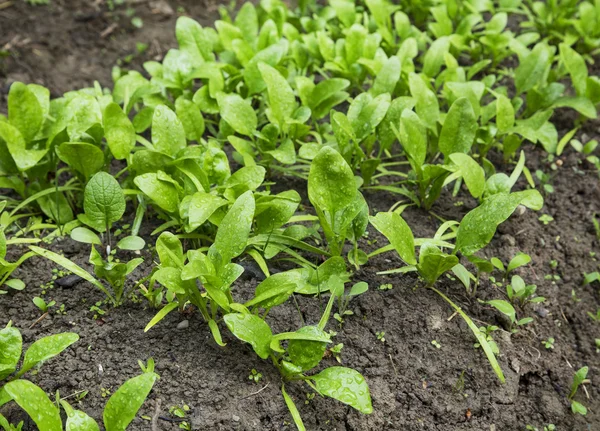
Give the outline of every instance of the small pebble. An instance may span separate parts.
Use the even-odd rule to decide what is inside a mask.
[[[240,417],[236,415],[233,415],[232,417],[233,421],[238,422],[240,421]]]
[[[181,329],[187,329],[189,326],[189,319],[188,321],[187,319],[182,321],[177,325],[177,329],[183,330]]]

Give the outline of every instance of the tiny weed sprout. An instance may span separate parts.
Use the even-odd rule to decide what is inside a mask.
[[[554,345],[555,339],[552,337],[547,338],[549,339],[543,340],[542,339],[542,343],[547,350],[551,350],[554,349]]]

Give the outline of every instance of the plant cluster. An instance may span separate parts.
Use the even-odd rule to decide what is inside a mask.
[[[476,297],[481,274],[499,270],[505,282],[512,273],[505,298],[485,301],[510,319],[510,329],[532,322],[532,317],[517,317],[529,304],[545,300],[514,271],[532,260],[520,252],[505,266],[499,258],[486,259],[477,254],[493,239],[497,227],[517,211],[542,209],[543,199],[526,164],[522,143],[539,144],[549,156],[560,155],[585,121],[597,117],[596,106],[600,101],[600,78],[589,74],[587,65],[599,44],[597,7],[586,1],[520,2],[407,2],[332,0],[323,5],[307,0],[292,9],[279,0],[262,0],[258,6],[246,2],[233,17],[224,7],[214,28],[205,28],[189,17],[180,17],[175,28],[179,47],[168,52],[162,62],[145,62],[145,73],[113,69],[114,88],[84,88],[53,99],[43,86],[16,82],[9,88],[7,117],[0,116],[0,187],[10,190],[0,206],[0,285],[22,290],[25,284],[9,276],[26,259],[39,254],[86,280],[105,294],[108,305],[119,306],[126,300],[136,270],[143,261],[139,250],[150,249],[138,233],[147,219],[161,220],[151,235],[156,258],[149,272],[134,285],[156,311],[145,329],[149,330],[173,311],[197,310],[217,344],[224,345],[223,329],[249,345],[260,358],[270,360],[282,375],[281,393],[297,427],[305,429],[300,414],[285,385],[301,380],[320,395],[332,397],[368,415],[373,407],[365,378],[354,369],[338,366],[318,368],[327,352],[339,356],[342,344],[330,347],[332,335],[325,331],[331,315],[340,325],[351,314],[350,299],[368,291],[368,284],[359,281],[347,288],[354,272],[379,253],[395,252],[404,265],[385,274],[417,273],[423,287],[436,293],[466,322],[501,382],[505,379],[497,359],[499,350],[491,335],[498,326],[478,327],[463,309],[441,290],[437,280],[451,273]],[[460,220],[442,220],[433,238],[416,238],[401,214],[408,205],[430,211],[446,189],[471,201],[473,208]],[[274,334],[267,318],[272,307],[281,306],[295,295],[330,296],[319,321]],[[51,241],[64,235],[89,245],[93,274],[42,244],[34,245],[13,264],[5,261],[8,245]],[[235,285],[250,258],[266,276],[249,300],[236,299]],[[390,211],[373,213],[363,195],[367,193],[392,193],[400,200]],[[552,117],[557,109],[571,109],[578,115],[573,129],[560,138]],[[370,226],[383,235],[390,243],[368,253],[360,246]],[[309,202],[303,202],[297,190],[280,190],[282,176],[305,180]],[[511,175],[499,172],[488,156],[500,153]],[[518,31],[511,30],[507,21],[516,14],[524,14]],[[537,176],[544,194],[553,190],[543,172]],[[271,273],[281,260],[294,268]],[[35,300],[42,311],[51,305]],[[80,414],[65,406],[68,417]]]

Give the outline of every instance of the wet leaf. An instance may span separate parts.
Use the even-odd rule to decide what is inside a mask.
[[[379,212],[376,216],[368,218],[372,225],[388,239],[403,261],[410,265],[415,265],[417,262],[415,257],[414,238],[413,234],[410,228],[400,215],[394,212]]]
[[[78,334],[74,333],[61,333],[55,335],[47,336],[36,341],[28,348],[25,354],[23,364],[18,375],[22,375],[38,364],[58,355],[67,348],[79,340]]]
[[[128,380],[111,396],[104,409],[103,418],[106,431],[125,431],[134,418],[150,392],[155,382],[160,377],[152,372],[148,372]]]
[[[23,379],[18,379],[4,385],[3,389],[28,414],[35,423],[40,431],[62,431],[62,423],[58,409],[50,400],[44,391],[33,383]]]
[[[287,352],[291,360],[295,365],[300,367],[303,371],[307,371],[317,366],[321,361],[327,346],[327,342],[317,341],[311,341],[310,339],[294,338],[289,340],[287,350]],[[307,335],[313,337],[318,337],[327,338],[327,334],[322,330],[316,326],[305,326],[294,332],[300,336]]]
[[[119,184],[112,175],[105,172],[97,172],[90,180],[86,186],[84,196],[84,209],[87,221],[99,232],[104,232],[109,229],[113,223],[120,220],[125,211],[125,200],[123,192]]]
[[[344,367],[329,367],[318,374],[311,377],[315,382],[318,391],[322,394],[330,397],[349,405],[363,413],[369,414],[373,411],[369,389],[367,384],[363,376],[355,370]]]
[[[0,330],[0,382],[14,372],[20,359],[22,351],[22,337],[20,332],[17,328],[11,327],[7,327]]]
[[[104,154],[100,148],[92,144],[80,142],[66,142],[59,145],[56,149],[58,157],[73,169],[83,175],[86,181],[92,176],[101,170],[104,165]]]
[[[270,115],[268,110],[267,114],[272,122],[277,122],[281,128],[286,120],[291,117],[297,106],[294,93],[288,82],[281,74],[278,70],[265,63],[259,63],[258,68],[267,87]]]
[[[468,153],[474,141],[477,128],[477,121],[470,101],[467,98],[463,97],[456,100],[452,105],[444,121],[444,124],[440,133],[439,142],[439,149],[446,157],[453,153]]]
[[[251,314],[231,313],[224,316],[224,321],[231,332],[240,340],[250,343],[257,355],[263,359],[268,359],[270,352],[270,345],[272,337],[272,333],[268,324],[258,316]]]
[[[152,123],[152,142],[156,150],[170,156],[174,156],[187,145],[185,131],[181,122],[175,113],[165,105],[158,105],[154,111]]]
[[[255,112],[250,103],[243,99],[238,94],[227,94],[220,92],[217,95],[217,99],[221,116],[237,133],[248,136],[252,136],[256,130],[257,124],[257,117]]]
[[[115,103],[111,103],[104,109],[104,131],[106,140],[109,148],[114,158],[120,160],[127,158],[134,147],[136,142],[136,134],[132,123],[123,111],[120,106]]]
[[[99,431],[99,427],[95,420],[90,417],[82,411],[78,410],[74,410],[65,400],[61,400],[60,402],[67,415],[67,419],[65,429],[65,431]]]
[[[26,142],[32,141],[42,126],[44,119],[44,113],[42,107],[33,91],[26,85],[20,82],[14,82],[10,87],[8,98],[8,116],[10,124],[18,130]]]

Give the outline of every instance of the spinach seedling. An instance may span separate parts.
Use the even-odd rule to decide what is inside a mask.
[[[586,382],[586,378],[588,373],[588,367],[584,366],[575,373],[568,398],[571,403],[571,409],[573,413],[577,413],[583,415],[587,415],[587,408],[582,404],[575,400],[573,400],[579,388],[582,384]]]
[[[554,349],[554,345],[555,339],[552,337],[547,338],[549,339],[543,340],[542,339],[542,343],[547,350],[551,350]]]
[[[510,261],[506,267],[504,265],[501,260],[495,257],[491,257],[490,261],[492,265],[504,274],[504,279],[507,280],[511,272],[518,268],[526,265],[531,262],[531,257],[524,253],[518,252]]]
[[[511,280],[511,284],[507,285],[506,290],[508,298],[514,302],[518,302],[522,309],[527,303],[540,303],[545,301],[545,298],[541,296],[534,296],[537,289],[537,285],[527,285],[521,277],[517,275],[514,275]]]
[[[51,301],[47,303],[46,303],[44,299],[40,297],[33,297],[33,302],[36,306],[42,313],[43,314],[48,313],[49,309],[49,308],[53,307],[56,303],[56,301]]]

